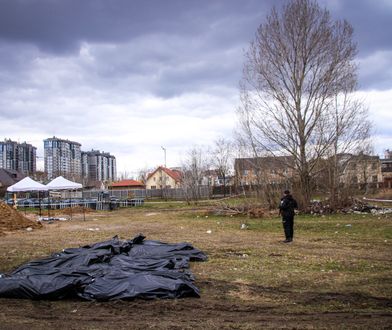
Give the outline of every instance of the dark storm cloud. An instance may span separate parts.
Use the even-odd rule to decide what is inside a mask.
[[[241,1],[208,0],[188,1],[179,0],[161,1],[137,1],[119,0],[115,1],[95,0],[2,0],[0,4],[0,41],[6,42],[16,48],[14,54],[21,59],[12,59],[10,65],[17,70],[32,59],[31,47],[36,47],[44,54],[60,56],[68,56],[78,54],[83,43],[116,45],[119,49],[97,50],[95,66],[86,66],[90,79],[108,79],[112,84],[114,80],[133,76],[141,81],[145,80],[153,92],[165,97],[180,94],[189,90],[202,89],[209,84],[223,83],[236,88],[241,75],[243,59],[243,52],[248,46],[258,26],[270,11],[273,5],[280,7],[284,1],[259,1],[255,0]],[[323,0],[320,5],[327,6],[334,18],[346,18],[355,28],[355,39],[358,43],[359,57],[362,61],[377,50],[387,50],[392,49],[390,36],[392,8],[386,1],[355,0],[329,1]],[[383,70],[372,73],[364,70],[365,74],[360,73],[360,88],[391,88],[390,75]],[[382,59],[392,65],[392,56],[385,52]],[[23,51],[22,46],[30,47],[30,51]],[[12,56],[2,56],[3,50],[0,50],[0,59]],[[148,75],[151,79],[144,79]]]
[[[97,0],[3,0],[0,5],[0,37],[9,41],[17,41],[35,44],[45,50],[56,52],[67,52],[77,50],[81,41],[96,42],[122,42],[143,35],[158,31],[173,34],[184,34],[191,33],[195,35],[206,32],[212,24],[227,16],[234,16],[252,13],[255,3],[260,10],[265,6],[261,3],[257,4],[257,1],[250,1],[244,5],[237,1],[184,1],[180,0],[160,1],[137,1],[119,0],[115,1]]]
[[[65,1],[47,0],[5,0],[0,3],[0,40],[14,47],[38,47],[39,55],[21,50],[21,66],[32,61],[38,57],[53,56],[76,56],[84,42],[90,44],[115,45],[115,47],[96,49],[92,56],[96,58],[93,64],[84,63],[86,78],[90,84],[106,88],[106,82],[113,86],[121,79],[139,80],[134,86],[167,97],[205,88],[209,84],[222,83],[236,87],[241,74],[242,52],[252,37],[256,28],[269,6],[268,2],[248,1],[243,4],[237,1],[184,1],[180,0],[162,1],[139,1],[69,0]],[[234,49],[236,50],[231,60],[228,55]],[[14,69],[18,71],[18,63],[13,63]]]
[[[354,27],[354,39],[357,43],[359,68],[359,88],[363,90],[375,89],[382,90],[392,89],[392,73],[390,69],[392,66],[392,40],[391,36],[392,26],[392,1],[388,0],[380,0],[376,1],[370,0],[346,0],[338,1],[322,0],[322,4],[326,6],[334,18],[341,19],[345,19]]]
[[[45,50],[56,52],[67,52],[77,50],[81,41],[98,42],[120,42],[159,29],[170,31],[176,26],[176,20],[167,20],[167,14],[179,5],[177,1],[171,1],[156,10],[150,10],[148,1],[136,1],[72,0],[63,1],[49,0],[33,0],[29,1],[19,0],[6,0],[1,2],[0,23],[0,37],[10,41],[17,41],[35,44]]]
[[[354,38],[358,44],[359,56],[364,57],[377,50],[392,50],[392,41],[391,37],[392,23],[392,2],[389,0],[380,0],[376,1],[372,0],[364,0],[360,1],[356,0],[345,0],[337,2],[337,6],[331,5],[329,1],[323,1],[334,17],[346,20],[354,26]]]

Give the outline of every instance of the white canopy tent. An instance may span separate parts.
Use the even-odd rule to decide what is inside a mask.
[[[61,176],[59,176],[54,179],[47,184],[46,187],[48,191],[57,190],[69,190],[69,191],[73,190],[82,189],[83,188],[82,184],[71,181]],[[70,204],[71,216],[71,220],[72,218],[72,201]],[[84,208],[83,210],[83,217],[85,218]]]
[[[29,177],[25,177],[25,178],[21,180],[13,185],[7,188],[8,193],[9,192],[13,192],[14,194],[14,207],[17,208],[17,204],[16,193],[19,192],[28,192],[37,191],[40,197],[39,192],[48,190],[46,186],[34,180]],[[41,214],[41,201],[40,203],[40,216]],[[25,211],[26,213],[26,208]]]
[[[48,190],[47,186],[35,181],[29,177],[25,177],[25,178],[21,180],[13,185],[7,188],[8,193],[9,192],[20,192],[39,191],[46,191]]]
[[[68,180],[61,176],[60,176],[50,181],[46,186],[47,190],[74,190],[83,188],[82,184],[78,183]]]

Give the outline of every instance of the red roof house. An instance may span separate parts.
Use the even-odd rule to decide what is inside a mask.
[[[140,189],[144,189],[145,187],[145,185],[141,182],[136,180],[128,179],[127,180],[123,180],[116,182],[112,183],[109,187],[110,189],[115,190],[121,190]]]

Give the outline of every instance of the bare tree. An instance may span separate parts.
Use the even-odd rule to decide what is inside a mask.
[[[120,172],[119,175],[120,180],[124,180],[131,179],[134,177],[130,174],[132,173],[126,170],[124,170]]]
[[[313,0],[292,0],[279,12],[274,8],[264,24],[260,25],[247,53],[241,85],[241,97],[242,105],[238,112],[243,135],[253,150],[274,156],[283,155],[291,156],[294,162],[286,164],[297,173],[303,204],[307,204],[311,198],[312,190],[312,180],[319,168],[319,162],[326,156],[327,152],[336,141],[337,128],[332,125],[334,100],[343,93],[350,98],[356,86],[356,67],[353,62],[356,52],[356,46],[352,40],[353,28],[345,21],[333,21],[328,11],[322,8]],[[353,118],[342,118],[342,121],[349,122]],[[358,113],[356,117],[357,122],[362,114]]]
[[[226,196],[226,191],[227,179],[232,170],[233,166],[233,149],[234,145],[233,142],[226,139],[220,136],[215,142],[214,149],[213,147],[211,160],[212,166],[217,170],[218,176],[222,178],[223,182],[223,186],[224,196]]]
[[[145,167],[138,170],[137,179],[145,185],[147,181],[148,174],[152,172],[152,170],[146,167]]]
[[[333,208],[337,207],[342,202],[346,199],[348,184],[344,185],[341,182],[347,166],[354,160],[358,160],[357,155],[372,154],[372,148],[370,138],[371,124],[367,117],[367,110],[359,100],[352,99],[347,92],[335,96],[334,102],[330,114],[329,131],[334,133],[331,145],[326,153],[327,157],[328,188],[330,203]]]
[[[184,190],[185,196],[188,203],[192,200],[195,201],[199,200],[201,197],[200,189],[203,177],[203,173],[205,172],[208,163],[207,159],[206,154],[201,147],[194,146],[188,151],[186,156],[183,161],[182,168],[183,175],[182,182],[182,186]]]

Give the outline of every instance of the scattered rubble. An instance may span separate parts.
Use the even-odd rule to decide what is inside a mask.
[[[46,217],[42,216],[38,218],[38,221],[46,221],[50,222],[57,221],[65,221],[69,220],[68,218],[60,217]]]
[[[240,215],[247,216],[250,218],[261,218],[265,215],[266,211],[266,209],[258,205],[249,205],[231,206],[224,204],[220,204],[213,209],[212,212],[214,215],[227,216],[238,216]]]
[[[329,201],[312,201],[308,209],[309,213],[315,215],[321,215],[335,213],[344,213],[351,214],[349,213],[358,214],[368,214],[370,213],[374,215],[380,215],[392,213],[392,208],[383,208],[368,204],[367,202],[357,199],[353,199],[347,200],[344,206],[339,208],[335,210],[330,206]]]

